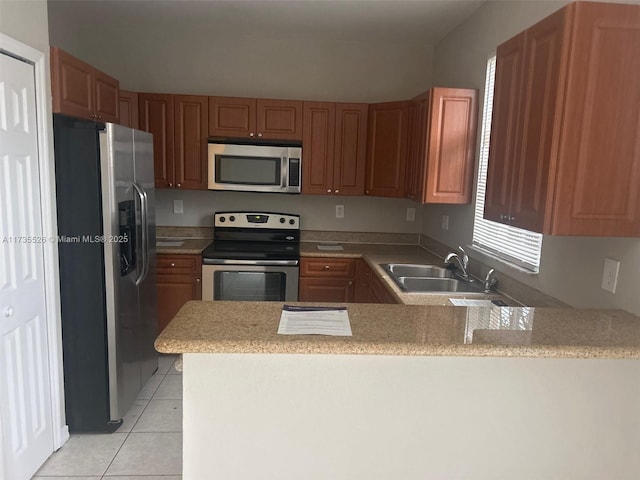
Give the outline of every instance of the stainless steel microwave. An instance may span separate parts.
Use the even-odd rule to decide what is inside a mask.
[[[212,190],[267,192],[296,194],[301,192],[301,175],[302,147],[296,146],[252,145],[217,143],[208,143],[208,188]]]

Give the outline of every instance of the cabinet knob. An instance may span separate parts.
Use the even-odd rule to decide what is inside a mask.
[[[252,132],[250,132],[249,135],[250,137],[254,137],[255,134]]]
[[[325,265],[324,269],[327,270],[331,269],[330,268],[330,266],[329,265]]]
[[[181,184],[179,183],[177,183],[177,188],[181,188]]]
[[[201,279],[200,281],[200,278],[196,278],[196,283],[200,283]]]
[[[338,192],[339,194],[339,190],[337,189],[333,192],[337,194]]]
[[[170,265],[171,267],[175,267],[175,263],[171,263]]]
[[[327,189],[327,193],[331,193],[333,191],[331,189]]]
[[[100,119],[103,117],[101,115],[97,115],[97,118]]]
[[[258,133],[258,137],[262,137],[264,135],[262,133]]]
[[[170,188],[173,188],[173,183],[169,182],[168,185]]]
[[[4,310],[3,314],[5,318],[8,318],[14,315],[15,311],[12,307],[8,307]]]
[[[368,190],[366,190],[365,193],[368,194],[371,192]]]
[[[513,216],[511,216],[507,219],[512,222],[515,221],[515,217]]]
[[[349,281],[348,284],[349,286],[353,285],[353,281]]]

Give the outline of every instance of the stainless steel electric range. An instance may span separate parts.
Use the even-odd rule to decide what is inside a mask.
[[[299,215],[267,212],[248,212],[217,212],[214,216],[214,241],[203,251],[202,284],[202,300],[263,301],[296,301],[298,297],[300,222]]]

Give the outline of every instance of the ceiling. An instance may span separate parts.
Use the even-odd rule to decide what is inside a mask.
[[[434,45],[481,6],[485,0],[232,0],[49,0],[49,15],[62,20],[67,27],[82,30],[89,28],[112,29],[135,23],[162,28],[171,27],[175,31],[191,26],[201,28],[205,26],[218,36],[228,34],[277,37],[307,37],[359,42],[387,42],[430,45]]]

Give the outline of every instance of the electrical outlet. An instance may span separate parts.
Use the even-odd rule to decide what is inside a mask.
[[[336,218],[344,218],[344,205],[336,205],[336,209],[335,212]]]
[[[441,226],[442,230],[448,230],[449,228],[449,216],[447,215],[443,215],[442,218],[441,222]]]
[[[615,294],[616,289],[617,285],[617,281],[619,272],[620,262],[606,257],[604,264],[603,275],[602,281],[601,288],[611,293]]]
[[[411,207],[410,207],[406,209],[406,221],[413,222],[415,221],[416,209]]]
[[[173,213],[176,214],[183,214],[183,200],[173,200]]]

